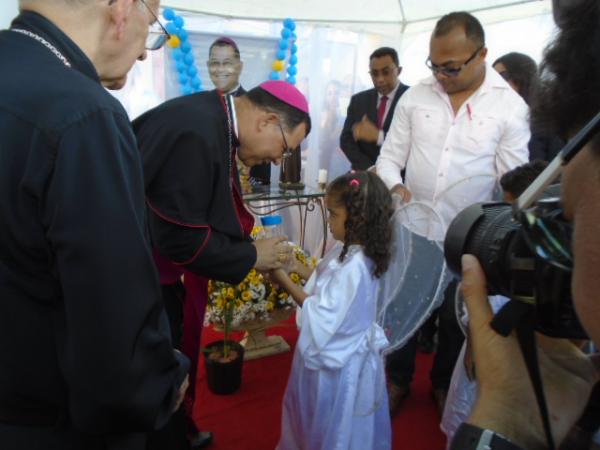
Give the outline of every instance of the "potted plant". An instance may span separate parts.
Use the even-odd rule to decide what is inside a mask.
[[[232,296],[225,295],[225,300],[222,306],[222,328],[224,332],[224,339],[214,342],[206,346],[205,361],[205,365],[207,376],[208,387],[214,393],[223,395],[230,394],[238,390],[241,385],[244,349],[239,343],[231,340],[230,337],[235,298]]]
[[[264,275],[252,269],[243,281],[237,285],[211,280],[208,289],[209,295],[204,325],[211,325],[224,332],[224,339],[207,345],[205,349],[205,362],[209,389],[216,394],[228,394],[236,391],[241,384],[242,364],[245,355],[247,359],[280,352],[282,338],[273,336],[264,337],[264,329],[289,317],[295,309],[295,303],[285,291],[270,283]],[[315,267],[316,259],[307,257],[300,247],[294,245],[293,250],[296,260],[303,265]],[[239,343],[231,340],[230,335],[232,330],[243,330],[247,331],[243,346]],[[297,284],[301,285],[305,282],[294,272],[289,275]],[[256,227],[253,233],[257,232],[261,227]]]

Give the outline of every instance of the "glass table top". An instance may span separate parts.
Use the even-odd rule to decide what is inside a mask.
[[[302,189],[284,189],[276,185],[271,185],[269,186],[253,186],[253,192],[243,194],[244,201],[248,203],[269,200],[287,200],[306,199],[324,197],[326,191],[315,188],[317,187],[306,186]]]

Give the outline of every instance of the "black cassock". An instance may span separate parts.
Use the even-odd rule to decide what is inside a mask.
[[[134,128],[142,155],[146,193],[152,242],[158,253],[185,269],[203,276],[233,283],[240,282],[254,265],[256,258],[256,252],[243,227],[249,219],[236,206],[235,196],[240,192],[237,170],[231,160],[228,118],[220,96],[215,90],[177,98],[167,102],[146,113],[134,121]],[[237,143],[237,139],[233,133],[233,148]]]
[[[207,280],[214,279],[234,283],[241,282],[256,262],[256,251],[249,236],[254,220],[243,204],[235,160],[235,150],[237,146],[231,97],[222,97],[216,90],[177,98],[167,102],[146,113],[133,122],[142,156],[151,236],[163,288],[163,296],[169,315],[174,341],[191,360],[190,379],[194,379],[196,366],[199,356],[201,333],[207,297]],[[191,416],[195,394],[193,384],[188,393],[188,415]],[[184,303],[181,297],[181,275],[184,275],[186,291]],[[166,435],[158,438],[174,441],[176,437],[172,431],[164,430]]]
[[[146,434],[138,432],[162,426],[170,416],[179,386],[187,371],[187,360],[173,351],[146,229],[142,168],[137,146],[127,115],[117,100],[105,91],[91,62],[79,48],[52,23],[36,13],[24,12],[13,23],[13,27],[35,33],[51,44],[72,64],[68,68],[54,53],[32,37],[13,31],[0,31],[0,262],[0,450],[144,449]]]

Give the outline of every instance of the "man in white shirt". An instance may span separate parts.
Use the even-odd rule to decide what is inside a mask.
[[[437,23],[430,41],[430,53],[427,64],[434,74],[410,89],[400,99],[376,165],[377,172],[392,192],[399,194],[406,203],[412,200],[433,204],[442,221],[441,229],[427,224],[414,231],[430,239],[441,240],[450,222],[462,209],[470,204],[491,199],[499,178],[504,173],[528,161],[528,142],[530,137],[527,105],[485,61],[487,52],[483,28],[476,18],[466,12],[455,12],[442,17]],[[452,304],[453,295],[447,295],[439,313],[439,346],[431,376],[437,407],[443,407],[452,369],[462,343],[462,335],[458,330]],[[412,379],[417,341],[413,338],[406,346],[391,355],[388,360],[388,374],[392,392],[398,386],[405,397]],[[456,330],[448,336],[444,335],[449,327]],[[406,168],[406,181],[400,174]]]

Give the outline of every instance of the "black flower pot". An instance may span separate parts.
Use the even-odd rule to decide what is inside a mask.
[[[228,341],[230,352],[236,352],[235,357],[230,360],[224,361],[222,357],[223,346],[225,341],[221,340],[208,344],[205,348],[204,358],[208,385],[210,391],[216,394],[225,395],[233,393],[237,391],[241,384],[244,355],[244,347],[237,342],[233,341]]]

